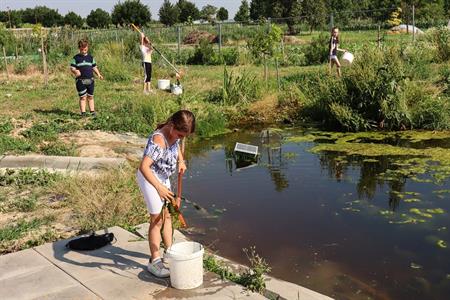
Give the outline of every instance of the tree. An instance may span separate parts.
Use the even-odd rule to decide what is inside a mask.
[[[196,20],[200,19],[200,12],[199,10],[194,3],[190,2],[186,0],[179,0],[176,5],[178,7],[179,11],[179,22],[185,23],[189,20]]]
[[[122,3],[120,2],[114,6],[113,11],[111,16],[113,24],[120,25],[127,25],[133,23],[136,25],[141,26],[151,21],[151,13],[147,5],[142,4],[139,0],[127,0]]]
[[[95,28],[105,28],[109,26],[112,22],[109,13],[99,8],[95,9],[97,10],[91,10],[90,14],[86,17],[86,22],[90,27]]]
[[[279,44],[280,44],[282,37],[282,32],[281,28],[274,24],[271,24],[268,32],[266,28],[260,28],[253,39],[251,39],[246,43],[253,57],[264,62],[264,75],[266,82],[268,78],[268,71],[267,60],[273,57],[278,57],[280,54]]]
[[[242,0],[241,4],[234,18],[235,21],[238,22],[248,22],[250,19],[250,10],[249,5],[247,0]]]
[[[268,13],[268,7],[271,7],[269,1],[267,0],[252,0],[250,6],[250,18],[255,21],[258,20],[262,18],[266,18],[269,16]]]
[[[229,20],[228,19],[229,15],[227,10],[223,7],[220,7],[218,11],[217,12],[217,19],[221,21]]]
[[[310,31],[326,23],[327,15],[326,7],[324,1],[325,0],[303,0],[301,7],[302,9],[302,15],[306,15],[306,20],[310,28]]]
[[[203,7],[200,13],[202,19],[206,20],[209,22],[214,22],[215,18],[216,18],[217,8],[217,7],[211,5],[207,5]]]
[[[175,5],[171,4],[169,0],[164,0],[164,1],[159,11],[159,18],[160,22],[167,26],[171,26],[178,22],[179,14],[179,8]]]
[[[37,6],[33,9],[29,8],[25,9],[22,14],[22,21],[26,23],[35,24],[39,23],[46,27],[50,27],[54,26],[63,25],[64,21],[64,17],[57,12],[59,11],[43,6]]]
[[[65,25],[69,25],[72,27],[81,28],[83,25],[83,18],[77,14],[73,12],[68,12],[64,17],[64,23]]]

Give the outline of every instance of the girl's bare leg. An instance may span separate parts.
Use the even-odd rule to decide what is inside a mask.
[[[150,223],[148,233],[148,239],[150,251],[152,259],[152,261],[156,258],[160,257],[159,248],[160,250],[161,235],[160,230],[161,232],[162,222],[162,216],[159,214],[151,214],[150,217]]]

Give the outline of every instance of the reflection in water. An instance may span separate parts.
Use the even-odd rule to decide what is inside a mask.
[[[390,209],[395,212],[398,207],[405,188],[406,180],[405,176],[386,179],[382,176],[387,170],[397,169],[397,167],[394,163],[398,161],[399,157],[379,156],[368,159],[365,157],[355,155],[351,156],[344,156],[343,154],[332,152],[324,152],[319,155],[321,167],[327,170],[330,177],[335,179],[339,182],[344,179],[349,168],[359,168],[359,178],[356,186],[358,198],[371,200],[376,196],[377,188],[381,188],[387,185],[389,189],[389,197],[388,204]]]
[[[260,253],[273,266],[273,275],[309,287],[338,299],[447,299],[446,295],[450,294],[450,255],[447,248],[439,247],[438,240],[450,242],[448,213],[450,209],[449,195],[450,183],[447,179],[439,185],[413,181],[408,173],[401,172],[401,162],[407,158],[389,156],[367,157],[329,152],[311,153],[307,150],[315,144],[310,142],[288,143],[261,140],[259,133],[243,132],[209,140],[192,146],[190,169],[191,178],[186,179],[185,192],[209,212],[196,219],[194,213],[201,214],[196,209],[189,217],[192,224],[205,228],[204,234],[194,237],[206,245],[214,243],[216,249],[223,255],[246,264],[240,249],[255,245]],[[236,141],[260,146],[260,155],[256,163],[243,167],[232,154]],[[442,209],[443,213],[434,213],[436,207]]]

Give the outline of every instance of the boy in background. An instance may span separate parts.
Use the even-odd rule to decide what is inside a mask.
[[[96,115],[94,103],[94,72],[98,77],[99,79],[103,79],[103,77],[100,73],[97,67],[96,63],[94,59],[88,52],[89,45],[87,40],[83,39],[78,42],[78,46],[80,52],[74,56],[70,66],[70,69],[76,80],[76,88],[80,99],[79,101],[81,116],[86,116],[86,100],[88,101],[88,105],[90,110],[90,113],[94,118]]]

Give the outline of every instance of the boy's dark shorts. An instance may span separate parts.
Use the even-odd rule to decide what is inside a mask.
[[[94,79],[76,79],[76,87],[79,97],[89,96],[93,96],[94,94]]]

